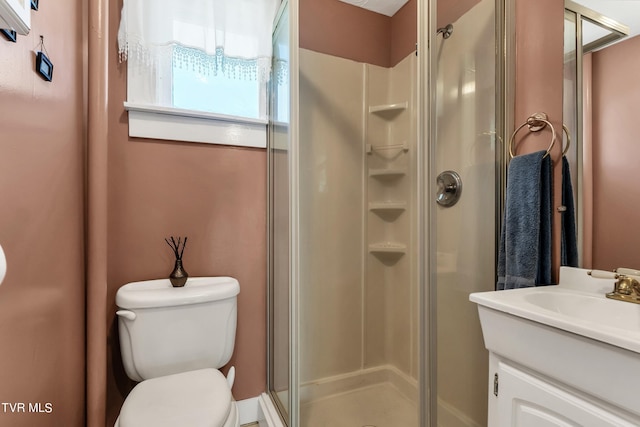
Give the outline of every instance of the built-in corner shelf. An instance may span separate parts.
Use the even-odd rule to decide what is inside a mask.
[[[377,214],[381,218],[386,221],[392,221],[396,219],[400,214],[406,210],[406,202],[396,201],[386,201],[384,202],[375,202],[369,203],[369,210]]]
[[[380,242],[374,243],[369,245],[369,252],[374,254],[378,253],[385,254],[402,254],[406,253],[406,245],[401,243],[395,242]]]
[[[381,180],[390,180],[397,179],[405,175],[406,175],[406,169],[402,168],[384,168],[380,169],[369,169],[369,176]]]
[[[408,102],[405,102],[400,103],[386,104],[371,106],[369,108],[369,113],[378,115],[385,118],[390,118],[403,111],[408,108]]]
[[[406,208],[406,202],[398,201],[386,201],[384,202],[373,202],[369,203],[369,209],[372,211],[378,211],[399,210],[404,211]]]
[[[406,245],[401,243],[393,242],[377,242],[369,245],[369,252],[378,258],[382,262],[387,265],[392,265],[396,263],[406,252]]]

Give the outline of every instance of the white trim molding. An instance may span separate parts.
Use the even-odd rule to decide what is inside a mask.
[[[129,115],[129,136],[134,137],[213,144],[260,148],[266,148],[267,128],[267,121],[263,120],[234,117],[211,113],[129,103],[123,103]]]
[[[259,397],[259,417],[258,419],[259,427],[286,427],[280,418],[277,410],[270,397],[266,393],[262,393]]]

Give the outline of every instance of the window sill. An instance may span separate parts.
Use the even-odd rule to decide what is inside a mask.
[[[124,106],[129,116],[129,136],[134,137],[214,144],[247,147],[266,148],[266,120],[244,118],[197,111],[130,103],[125,102]]]

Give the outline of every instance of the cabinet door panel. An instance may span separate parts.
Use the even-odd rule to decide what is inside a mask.
[[[614,414],[613,409],[598,406],[576,395],[570,393],[540,379],[500,362],[498,370],[499,378],[498,415],[500,427],[512,426],[519,427],[637,427],[638,423],[632,423]]]

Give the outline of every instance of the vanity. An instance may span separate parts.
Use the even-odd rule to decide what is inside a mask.
[[[477,304],[486,348],[490,352],[489,373],[488,426],[549,427],[553,426],[630,427],[640,425],[640,304],[609,299],[604,296],[613,290],[616,280],[590,277],[585,269],[560,267],[560,285],[470,294],[470,300]]]

